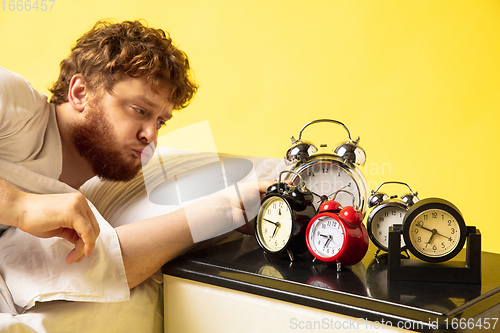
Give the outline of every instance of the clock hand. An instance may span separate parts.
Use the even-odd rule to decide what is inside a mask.
[[[433,230],[430,229],[423,226],[423,221],[421,224],[417,224],[417,226],[432,233],[433,233]]]
[[[313,195],[317,195],[316,196],[321,198],[322,196],[312,191],[310,191]]]
[[[264,218],[264,220],[275,225],[278,225],[279,223],[280,222],[275,222]]]
[[[272,236],[270,237],[273,238],[274,238],[277,232],[280,227],[280,223],[279,222],[275,224],[275,229]]]
[[[324,251],[332,239],[332,237],[330,235],[326,237],[328,238],[327,241],[326,240],[325,244],[323,248]]]
[[[351,186],[348,184],[339,189],[331,193],[328,197],[330,197],[337,192],[338,192],[344,189],[345,188]]]
[[[316,196],[320,199],[316,202],[319,203],[321,203],[327,200],[328,200],[328,196],[324,195],[321,195],[316,193],[312,191],[309,191],[314,195]]]
[[[431,236],[428,241],[427,243],[426,241],[426,247],[430,244],[433,238],[437,233],[437,230],[435,229],[429,231],[433,232],[432,233]],[[427,230],[429,230],[428,228]]]
[[[451,237],[449,237],[440,233],[436,231],[436,234],[443,237],[447,239],[451,239]]]

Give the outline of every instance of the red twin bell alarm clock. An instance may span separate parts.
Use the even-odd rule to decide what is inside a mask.
[[[342,265],[346,266],[353,265],[362,260],[368,250],[369,238],[367,230],[363,223],[363,215],[356,207],[348,206],[342,208],[335,198],[339,192],[345,192],[354,197],[350,192],[343,190],[339,190],[335,194],[332,200],[324,201],[320,206],[317,214],[309,223],[306,230],[306,243],[310,252],[315,258],[328,263],[337,263],[337,271],[340,271]]]

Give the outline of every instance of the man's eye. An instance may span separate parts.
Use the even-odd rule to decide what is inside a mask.
[[[158,120],[157,122],[158,128],[162,128],[165,124],[166,126],[166,122],[161,120]]]
[[[141,115],[146,113],[146,111],[142,109],[137,108],[135,109],[137,113],[141,114]]]

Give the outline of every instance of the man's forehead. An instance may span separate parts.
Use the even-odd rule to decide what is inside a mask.
[[[170,113],[173,109],[173,105],[170,100],[171,92],[171,88],[166,85],[159,86],[150,84],[144,77],[138,77],[138,78],[127,76],[114,84],[111,90],[111,94],[119,94],[135,100],[139,101],[149,107],[154,108],[161,109]]]

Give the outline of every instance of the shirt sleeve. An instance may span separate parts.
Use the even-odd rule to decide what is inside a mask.
[[[36,116],[38,103],[36,94],[27,81],[20,76],[0,67],[0,139],[5,139],[11,137],[23,129],[27,123],[39,120]]]
[[[52,178],[56,178],[60,175],[62,162],[61,142],[56,119],[54,106],[48,103],[46,96],[38,92],[22,77],[5,69],[0,68],[0,159],[17,164],[31,171],[39,173]]]

